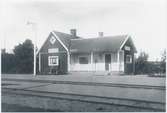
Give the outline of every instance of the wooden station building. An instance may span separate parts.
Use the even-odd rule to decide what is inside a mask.
[[[84,71],[88,72],[92,71],[101,72],[107,72],[123,74],[130,74],[134,72],[134,54],[137,52],[133,42],[131,36],[127,35],[111,36],[103,36],[103,32],[99,32],[99,36],[95,38],[88,38],[88,39],[77,36],[76,29],[71,29],[71,34],[68,34],[56,31],[52,31],[38,52],[37,56],[39,60],[39,74],[67,74],[68,72],[79,71]]]

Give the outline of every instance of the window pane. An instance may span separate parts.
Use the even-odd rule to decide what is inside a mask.
[[[126,63],[131,63],[132,61],[132,56],[130,55],[126,55]]]
[[[48,59],[48,65],[50,66],[54,66],[58,65],[58,56],[49,56]]]
[[[79,57],[79,63],[82,64],[88,64],[88,57]]]
[[[52,64],[57,64],[56,59],[57,61],[57,58],[53,58],[55,59],[52,59]]]

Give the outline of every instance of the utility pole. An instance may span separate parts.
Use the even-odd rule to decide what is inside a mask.
[[[28,20],[27,25],[31,25],[32,27],[33,32],[34,30],[34,39],[35,37],[34,42],[34,66],[32,67],[34,67],[33,71],[33,75],[36,76],[36,46],[37,32],[37,24],[33,22],[29,22]]]

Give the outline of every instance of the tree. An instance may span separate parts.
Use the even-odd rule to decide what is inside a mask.
[[[1,64],[2,68],[1,66],[2,72],[3,73],[15,73],[14,67],[16,66],[16,62],[14,54],[8,53],[7,53],[4,51],[5,49],[2,50],[1,59],[2,59],[1,62],[2,66]]]
[[[24,40],[26,41],[22,43],[24,44],[20,44],[16,46],[15,45],[14,52],[15,58],[17,66],[16,64],[16,73],[32,73],[33,71],[33,45],[31,40],[27,39],[28,40]]]
[[[160,63],[161,71],[162,73],[166,73],[166,48],[161,55],[161,65]]]
[[[141,52],[136,60],[135,65],[135,69],[136,67],[135,72],[137,74],[144,74],[148,72],[148,61],[147,61],[149,56],[148,55],[147,53],[143,52]]]

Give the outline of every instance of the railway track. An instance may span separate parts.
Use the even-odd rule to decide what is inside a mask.
[[[12,82],[10,84],[10,80],[11,81],[15,81],[14,86],[18,81],[18,86],[20,82],[37,83],[44,83],[46,84],[32,86],[32,88],[35,87],[40,87],[52,84],[62,84],[79,85],[100,86],[112,87],[129,88],[137,88],[148,89],[161,90],[165,90],[165,86],[152,86],[142,85],[124,84],[106,83],[86,82],[80,82],[66,81],[46,80],[42,80],[22,79],[18,79],[2,78],[2,81],[9,81],[9,82],[5,83],[2,82],[2,102],[8,104],[16,104],[21,105],[25,103],[26,102],[29,107],[43,108],[44,105],[42,106],[40,101],[44,102],[45,105],[53,105],[50,103],[57,103],[55,106],[49,107],[45,109],[50,109],[54,110],[60,107],[53,108],[59,104],[64,104],[68,103],[71,107],[64,111],[76,111],[86,108],[80,108],[80,106],[84,106],[86,107],[91,106],[95,106],[94,110],[92,111],[160,111],[165,111],[165,107],[166,103],[164,102],[156,102],[149,100],[140,100],[127,98],[111,97],[107,97],[83,94],[76,94],[59,92],[53,91],[55,92],[43,91],[31,90],[31,87],[20,89],[15,88],[11,87],[12,88],[3,87],[3,86],[8,85],[12,85]],[[31,106],[32,101],[35,101],[35,103],[40,103],[39,105],[33,104]],[[13,103],[7,102],[13,99]],[[79,106],[77,110],[75,110],[75,106]],[[98,106],[103,106],[99,108],[95,107]],[[86,111],[90,111],[87,107]],[[63,111],[63,107],[61,110]],[[66,101],[65,102],[65,103],[62,102]],[[76,103],[76,104],[73,103],[77,102]]]
[[[2,78],[2,81],[12,81],[27,82],[32,82],[45,83],[60,84],[65,84],[80,85],[84,85],[95,86],[99,86],[114,87],[129,88],[136,88],[149,89],[153,89],[164,90],[167,88],[164,86],[154,86],[144,85],[128,84],[123,84],[109,83],[105,83],[89,82],[80,82],[68,81],[64,81],[48,80],[40,80],[24,79],[14,79],[6,78]]]
[[[51,92],[35,91],[24,89],[26,90],[14,89],[2,89],[2,96],[7,94],[10,95],[10,94],[17,98],[16,94],[17,95],[21,95],[25,98],[23,100],[24,102],[26,97],[28,100],[28,97],[34,98],[34,101],[37,97],[41,99],[41,100],[44,99],[49,98],[51,102],[52,101],[57,101],[57,99],[59,100],[74,101],[82,102],[86,103],[101,104],[105,106],[105,105],[121,107],[124,107],[128,109],[133,109],[144,111],[165,111],[165,103],[158,102],[146,101],[130,99],[116,98],[108,97],[94,96],[90,95],[74,94],[61,93],[57,92]],[[19,96],[20,99],[19,100],[21,103],[21,97]],[[3,100],[2,101],[3,103]],[[105,110],[105,107],[104,108]],[[125,110],[126,112],[126,109]]]

